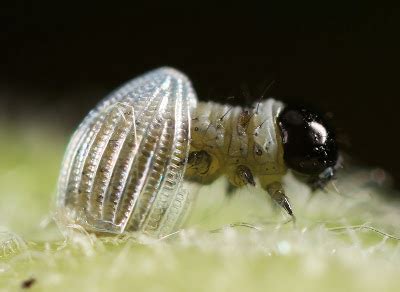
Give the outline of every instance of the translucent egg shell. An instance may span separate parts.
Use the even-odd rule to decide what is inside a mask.
[[[86,230],[98,233],[110,233],[119,234],[136,231],[158,237],[168,234],[178,228],[186,215],[192,200],[190,192],[182,185],[190,143],[190,112],[197,102],[196,95],[187,77],[173,68],[159,68],[128,82],[110,94],[94,108],[82,122],[71,139],[65,155],[59,180],[57,200],[57,209],[67,220],[83,226]]]

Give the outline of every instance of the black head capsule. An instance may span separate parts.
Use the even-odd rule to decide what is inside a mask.
[[[313,189],[323,188],[334,176],[338,159],[338,150],[334,134],[319,115],[305,108],[286,106],[277,119],[281,130],[284,152],[284,160],[287,166],[297,172],[309,177],[308,181]]]

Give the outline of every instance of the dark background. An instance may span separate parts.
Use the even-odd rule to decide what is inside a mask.
[[[397,182],[400,178],[399,143],[399,89],[398,78],[400,67],[399,14],[394,7],[384,7],[376,2],[370,3],[324,4],[308,6],[301,0],[297,4],[265,1],[263,6],[253,6],[242,1],[237,5],[206,6],[203,1],[190,1],[180,4],[150,2],[146,6],[132,0],[129,5],[112,2],[72,6],[58,1],[35,3],[15,1],[1,9],[0,46],[0,110],[2,123],[10,121],[22,124],[32,120],[48,122],[70,133],[87,112],[108,92],[123,82],[150,69],[165,65],[174,66],[184,71],[191,79],[200,98],[224,101],[230,96],[236,97],[228,102],[246,103],[240,88],[247,85],[255,101],[268,83],[275,82],[267,94],[286,100],[299,100],[313,105],[323,111],[333,113],[333,121],[349,155],[367,165],[382,167],[394,175]]]

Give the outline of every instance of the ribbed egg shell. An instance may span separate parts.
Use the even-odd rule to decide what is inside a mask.
[[[57,204],[58,210],[72,221],[81,225],[87,230],[102,233],[121,233],[139,231],[157,237],[165,235],[178,228],[186,214],[191,201],[190,193],[182,185],[190,141],[190,111],[196,104],[196,96],[188,79],[185,75],[172,68],[160,68],[128,82],[108,96],[88,114],[72,137],[65,156],[59,181]]]

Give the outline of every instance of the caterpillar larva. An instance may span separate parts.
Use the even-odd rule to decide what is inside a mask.
[[[273,99],[267,99],[248,109],[209,102],[198,102],[189,80],[185,75],[172,68],[160,68],[130,81],[109,95],[89,113],[73,135],[65,155],[59,180],[57,207],[70,220],[93,232],[118,234],[137,231],[157,237],[163,236],[177,229],[184,220],[192,201],[192,193],[184,186],[188,180],[206,184],[225,174],[232,186],[239,187],[249,184],[255,186],[257,177],[260,185],[281,206],[293,217],[292,208],[281,184],[281,179],[288,168],[308,176],[314,186],[322,186],[333,177],[338,157],[337,147],[333,136],[319,116],[303,108],[293,108]]]

